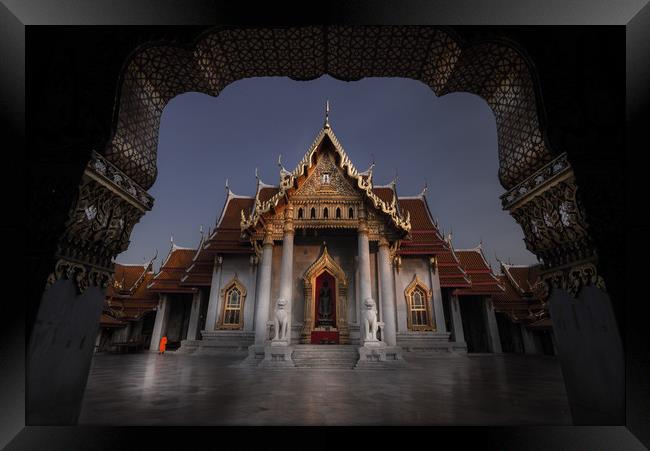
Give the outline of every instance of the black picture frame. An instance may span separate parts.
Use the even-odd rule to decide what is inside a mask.
[[[260,6],[239,2],[220,2],[197,0],[112,2],[108,0],[87,0],[83,2],[44,0],[3,0],[0,10],[0,79],[2,98],[4,160],[5,168],[26,168],[30,156],[15,149],[23,149],[31,126],[26,120],[26,84],[29,74],[27,35],[30,27],[83,25],[97,27],[124,25],[145,26],[183,25],[189,27],[223,24],[228,25],[330,23],[468,25],[597,25],[624,27],[626,38],[626,73],[626,151],[615,149],[626,161],[626,187],[618,187],[627,206],[627,214],[621,234],[612,238],[621,244],[621,264],[627,268],[625,310],[623,331],[626,357],[626,424],[610,426],[533,427],[444,427],[426,428],[421,435],[462,448],[469,444],[486,449],[643,449],[642,443],[650,447],[650,336],[648,332],[645,293],[645,271],[650,224],[643,217],[647,189],[641,155],[650,148],[645,118],[649,116],[648,91],[650,84],[650,8],[645,0],[620,4],[604,1],[539,2],[534,0],[510,0],[491,3],[447,0],[427,3],[419,1],[353,1],[342,3],[328,2],[303,8],[272,3]],[[16,192],[16,186],[29,194],[29,179],[26,184],[21,171],[10,171],[18,178],[4,177],[5,209],[8,213],[3,229],[6,241],[5,254],[6,294],[0,353],[0,445],[8,443],[8,449],[119,449],[161,447],[179,438],[185,443],[215,444],[216,428],[150,428],[25,426],[25,348],[26,336],[24,291],[33,281],[30,263],[21,259],[21,248],[34,237],[26,236],[24,222],[40,220],[22,214],[29,199]],[[266,438],[281,438],[287,431],[280,428],[262,432]],[[164,35],[160,28],[154,35]],[[24,273],[26,281],[18,282]]]

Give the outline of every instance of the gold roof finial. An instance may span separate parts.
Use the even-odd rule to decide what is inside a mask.
[[[325,118],[324,127],[325,129],[329,129],[330,128],[329,121],[329,100],[326,100]]]

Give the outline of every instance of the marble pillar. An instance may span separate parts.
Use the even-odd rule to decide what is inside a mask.
[[[255,306],[255,346],[264,346],[267,339],[267,323],[269,317],[271,286],[273,241],[270,230],[267,230],[264,239],[261,260],[259,266],[259,285],[257,288]]]
[[[285,307],[287,315],[288,324],[286,337],[281,337],[287,344],[291,342],[291,333],[293,294],[293,250],[294,238],[293,215],[293,206],[289,203],[285,209],[284,227],[282,249],[280,275],[280,283],[279,300],[282,299],[286,301]],[[276,330],[276,336],[279,336],[277,332]]]
[[[158,352],[161,338],[166,334],[170,308],[170,302],[167,294],[161,294],[158,306],[156,311],[156,315],[151,338],[150,346],[149,350],[153,352]]]
[[[432,304],[435,321],[436,332],[441,333],[447,333],[446,326],[440,283],[438,275],[436,274],[437,266],[437,261],[433,257],[429,263],[429,268],[430,284],[432,296]]]
[[[395,295],[393,275],[391,268],[389,245],[388,241],[382,238],[379,242],[378,258],[380,277],[382,310],[384,326],[383,333],[383,339],[388,346],[396,346],[396,335],[397,327],[395,307]]]
[[[201,308],[202,300],[202,293],[201,289],[197,289],[197,290],[193,295],[188,328],[186,340],[196,340],[197,338],[199,322],[199,313]]]
[[[206,315],[205,331],[212,331],[216,330],[216,323],[220,298],[221,283],[222,275],[222,270],[223,256],[216,256],[214,264],[214,268],[211,283],[208,307]]]
[[[488,297],[483,300],[484,317],[490,353],[502,353],[502,348],[498,328],[497,322],[491,298]]]
[[[538,340],[535,336],[534,332],[527,328],[522,324],[520,324],[522,338],[524,350],[524,354],[541,354],[543,353]]]
[[[466,345],[466,344],[462,322],[462,318],[461,314],[460,303],[458,296],[452,295],[450,297],[450,309],[452,322],[453,334],[454,341],[458,344],[462,345]]]

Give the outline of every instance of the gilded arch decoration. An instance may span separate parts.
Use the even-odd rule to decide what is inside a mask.
[[[327,272],[333,276],[336,282],[336,324],[339,334],[339,342],[342,344],[349,344],[349,326],[347,320],[347,301],[348,281],[343,270],[332,258],[328,252],[327,248],[325,245],[319,258],[308,268],[303,277],[305,306],[304,304],[304,316],[303,329],[301,333],[301,343],[309,343],[311,339],[311,334],[314,328],[315,308],[315,298],[316,278],[324,272]]]
[[[434,318],[431,305],[432,297],[432,291],[414,274],[412,281],[407,286],[404,291],[405,301],[407,305],[407,328],[411,331],[436,331]],[[422,298],[420,303],[415,300],[419,294]],[[422,314],[426,315],[423,322]],[[413,319],[418,317],[418,321]]]
[[[241,283],[236,274],[220,291],[221,303],[219,318],[217,322],[217,329],[242,329],[244,320],[243,316],[245,300],[247,293],[245,286]]]

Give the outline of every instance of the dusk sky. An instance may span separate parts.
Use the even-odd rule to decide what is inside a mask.
[[[115,259],[122,263],[140,263],[151,258],[158,248],[157,269],[169,251],[171,234],[178,246],[197,247],[199,240],[199,227],[213,228],[225,201],[225,180],[236,194],[255,195],[255,167],[265,183],[277,185],[279,181],[278,154],[287,170],[293,170],[323,126],[325,99],[330,101],[330,125],[358,171],[366,170],[374,158],[376,163],[373,178],[375,185],[387,184],[398,174],[397,192],[400,197],[419,194],[427,180],[427,201],[443,232],[453,231],[454,247],[463,249],[476,246],[481,239],[486,257],[498,272],[495,256],[515,264],[534,264],[537,258],[525,249],[522,231],[511,216],[501,208],[499,197],[505,191],[498,182],[497,136],[494,115],[484,100],[472,94],[456,93],[437,98],[429,87],[417,81],[397,78],[371,78],[353,82],[344,82],[326,76],[304,83],[278,77],[244,79],[227,86],[217,98],[198,93],[186,93],[171,100],[162,114],[158,148],[158,179],[149,191],[155,199],[154,206],[133,229],[130,248]]]

